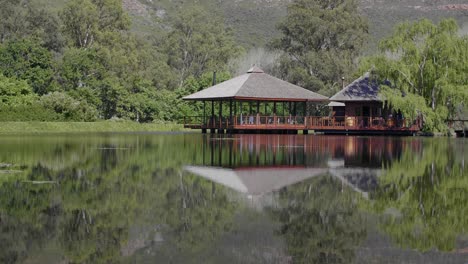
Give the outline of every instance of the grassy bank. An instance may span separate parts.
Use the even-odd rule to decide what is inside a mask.
[[[77,133],[90,132],[88,133],[97,132],[153,132],[186,131],[190,131],[183,128],[183,125],[170,123],[166,124],[147,123],[143,124],[129,121],[121,122],[102,121],[98,122],[0,122],[0,134],[26,134],[49,133]]]

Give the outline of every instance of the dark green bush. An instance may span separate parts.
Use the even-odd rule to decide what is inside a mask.
[[[38,104],[33,105],[3,106],[0,107],[0,121],[51,121],[63,121],[63,116],[57,113],[50,109],[45,108]]]

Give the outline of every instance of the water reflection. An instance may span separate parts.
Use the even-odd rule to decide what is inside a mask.
[[[433,139],[411,138],[308,136],[296,135],[237,135],[233,137],[187,134],[177,135],[107,135],[19,137],[4,137],[0,139],[0,263],[216,263],[225,262],[248,263],[382,263],[402,262],[421,263],[464,263],[468,255],[467,223],[468,173],[464,158],[468,147],[465,139]]]
[[[419,140],[408,141],[398,138],[372,137],[311,137],[288,135],[236,135],[232,137],[216,137],[206,136],[203,141],[202,165],[193,165],[184,167],[187,171],[240,192],[252,195],[259,195],[269,193],[316,176],[332,175],[343,184],[350,187],[367,198],[369,192],[377,187],[377,178],[383,168],[390,166],[394,160],[398,160],[405,149],[409,149],[414,152],[420,151],[423,145]]]

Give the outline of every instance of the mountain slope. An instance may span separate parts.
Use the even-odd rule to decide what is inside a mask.
[[[468,3],[464,0],[363,0],[359,0],[361,12],[369,19],[370,29],[372,37],[371,46],[374,46],[377,41],[390,33],[394,25],[399,22],[417,20],[425,17],[436,22],[448,17],[453,17],[458,21],[460,26],[468,29]],[[196,4],[199,4],[210,10],[220,9],[225,16],[227,24],[235,30],[240,43],[247,47],[261,47],[277,34],[276,25],[287,12],[287,6],[292,0],[196,0]],[[123,0],[124,5],[134,19],[134,30],[142,33],[151,34],[151,28],[157,25],[157,21],[164,18],[180,8],[185,0]]]

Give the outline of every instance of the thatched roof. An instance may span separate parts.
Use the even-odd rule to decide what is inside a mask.
[[[226,99],[249,100],[276,101],[327,101],[329,98],[279,79],[265,73],[259,67],[252,67],[247,73],[229,80],[182,98],[185,100],[221,100]]]
[[[339,92],[330,98],[330,101],[346,102],[347,101],[381,101],[381,98],[379,96],[379,83],[375,80],[370,78],[370,73],[366,73],[366,74],[353,82],[347,86]]]

